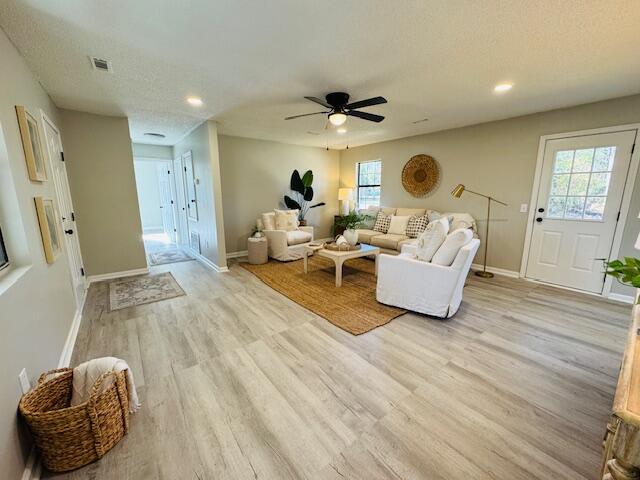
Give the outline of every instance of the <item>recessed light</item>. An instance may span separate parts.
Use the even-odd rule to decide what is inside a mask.
[[[508,91],[512,89],[514,84],[510,83],[499,83],[501,84],[497,84],[494,88],[494,92],[499,93],[503,93]]]
[[[187,97],[186,101],[191,105],[193,106],[197,106],[198,107],[203,105],[203,102],[201,98],[192,96],[191,97]]]
[[[338,130],[337,128],[337,133],[340,134],[344,134],[348,131],[344,128],[339,128]]]

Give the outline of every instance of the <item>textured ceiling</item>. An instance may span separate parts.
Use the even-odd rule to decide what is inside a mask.
[[[335,148],[363,144],[631,94],[640,92],[640,0],[447,0],[268,0],[177,1],[173,0],[1,0],[0,23],[58,106],[101,114],[129,116],[133,140],[148,143],[172,144],[205,118],[217,119],[221,133]],[[333,90],[347,91],[354,101],[382,94],[390,103],[366,109],[388,117],[380,125],[349,117],[345,136],[324,128],[323,115],[284,122],[284,116],[323,110],[303,99],[303,95],[321,96]],[[87,55],[103,57],[112,61],[114,71],[111,75],[92,70]],[[502,95],[493,94],[492,87],[503,80],[515,83],[513,91]],[[197,110],[184,102],[187,95],[200,95],[206,104]],[[148,131],[166,133],[165,142],[155,142],[141,135]],[[412,124],[426,117],[429,121]]]

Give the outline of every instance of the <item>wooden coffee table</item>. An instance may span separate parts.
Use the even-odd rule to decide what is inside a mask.
[[[380,253],[380,248],[365,244],[361,244],[361,248],[357,250],[347,251],[336,251],[318,247],[306,246],[304,252],[304,270],[305,274],[308,273],[308,256],[313,254],[330,259],[335,263],[335,283],[336,287],[341,287],[342,283],[342,266],[345,261],[351,259],[365,257],[373,255],[375,256],[375,273],[377,276],[378,266],[378,256]]]

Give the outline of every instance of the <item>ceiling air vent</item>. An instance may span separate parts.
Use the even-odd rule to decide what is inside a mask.
[[[112,73],[113,71],[111,61],[102,58],[96,57],[89,57],[93,68],[95,70]]]
[[[147,136],[158,138],[165,138],[165,135],[160,133],[152,132],[145,132],[144,135]]]

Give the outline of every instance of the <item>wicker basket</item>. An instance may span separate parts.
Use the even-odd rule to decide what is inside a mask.
[[[73,369],[65,368],[50,371],[40,376],[37,387],[22,397],[19,406],[20,412],[25,419],[33,436],[44,466],[51,471],[60,472],[77,469],[102,457],[128,432],[129,421],[126,371],[105,373],[98,378],[92,387],[89,400],[79,405],[70,407],[72,393]],[[116,378],[104,392],[102,385],[111,376]]]

